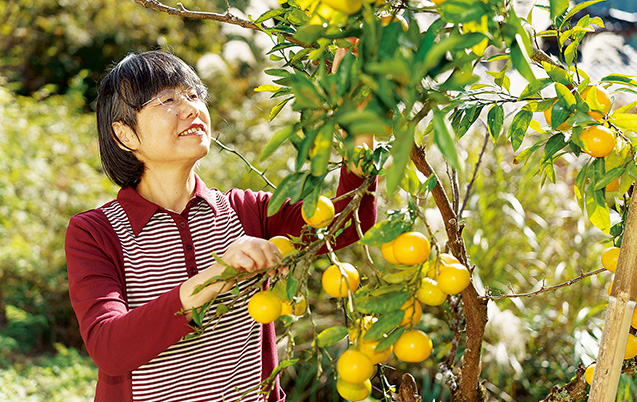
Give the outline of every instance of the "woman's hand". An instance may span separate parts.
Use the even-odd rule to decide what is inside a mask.
[[[243,236],[232,242],[222,257],[224,262],[241,272],[252,272],[274,268],[281,260],[281,256],[276,246],[271,242],[264,239],[248,236]]]
[[[221,259],[228,265],[240,272],[250,273],[265,270],[271,275],[275,275],[274,267],[278,265],[282,258],[276,246],[271,242],[264,239],[248,236],[242,236],[231,243]],[[215,282],[193,295],[194,289],[208,280],[223,273],[225,266],[217,263],[185,281],[180,288],[180,297],[187,321],[192,319],[191,308],[201,306],[221,293],[229,291],[235,284],[235,280]],[[289,271],[288,267],[281,267],[278,271],[285,275]]]

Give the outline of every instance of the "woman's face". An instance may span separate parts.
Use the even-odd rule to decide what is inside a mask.
[[[175,166],[188,166],[195,163],[209,152],[211,139],[210,128],[210,115],[201,93],[197,89],[189,88],[176,88],[163,91],[145,104],[137,114],[137,139],[130,128],[120,123],[115,123],[113,127],[120,140],[131,149],[137,158],[144,163],[147,169]]]

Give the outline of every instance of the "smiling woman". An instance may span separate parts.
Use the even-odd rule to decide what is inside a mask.
[[[270,193],[233,189],[226,193],[207,187],[195,172],[196,163],[209,153],[211,136],[205,89],[194,70],[177,57],[161,51],[129,55],[112,69],[101,82],[97,102],[97,117],[102,163],[107,174],[121,188],[116,200],[72,218],[67,230],[65,246],[69,281],[69,293],[86,347],[99,369],[96,401],[266,401],[283,401],[285,397],[278,383],[263,385],[277,365],[276,344],[273,324],[257,324],[248,313],[248,300],[260,290],[258,275],[246,275],[240,280],[217,281],[193,295],[196,287],[223,272],[226,268],[212,257],[216,254],[237,271],[251,274],[256,271],[274,273],[282,257],[275,245],[267,239],[277,236],[299,236],[303,228],[302,204],[285,202],[277,214],[267,216]],[[337,192],[339,196],[359,187],[364,180],[343,167]],[[362,226],[365,231],[376,221],[374,198],[368,194],[361,203]],[[353,243],[358,237],[354,224],[337,237],[337,248]],[[190,320],[199,321],[205,329],[199,337],[187,337],[193,330]],[[193,318],[193,311],[206,303],[213,303],[205,317]],[[228,311],[219,318],[214,315],[222,303]],[[347,198],[336,204],[337,213],[349,203]]]

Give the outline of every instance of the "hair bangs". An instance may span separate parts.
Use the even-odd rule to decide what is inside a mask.
[[[194,70],[180,59],[168,53],[157,51],[144,53],[140,55],[132,54],[127,56],[116,67],[118,77],[115,81],[120,84],[116,87],[117,96],[130,107],[138,111],[148,101],[165,89],[181,87],[204,87],[204,85]]]

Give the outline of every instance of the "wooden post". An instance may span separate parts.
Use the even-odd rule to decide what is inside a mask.
[[[633,311],[635,307],[635,298],[637,291],[637,194],[633,193],[631,200],[616,271],[606,317],[588,402],[615,402],[618,384]]]

